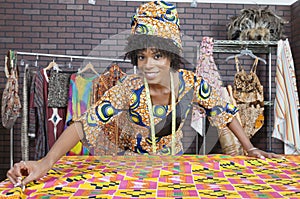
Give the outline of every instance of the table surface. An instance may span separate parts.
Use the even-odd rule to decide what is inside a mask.
[[[214,198],[222,198],[226,199],[241,198],[300,198],[300,156],[286,156],[282,159],[268,159],[264,160],[241,156],[232,156],[216,154],[216,155],[151,156],[74,156],[65,156],[58,161],[45,177],[37,181],[28,184],[24,192],[19,187],[14,188],[12,184],[7,180],[0,182],[0,198],[104,198],[110,199],[141,198],[145,198],[149,199],[154,198],[201,198],[205,199]]]

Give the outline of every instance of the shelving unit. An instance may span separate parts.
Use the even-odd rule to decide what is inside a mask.
[[[268,89],[269,95],[268,100],[264,102],[265,106],[269,106],[268,113],[268,124],[272,124],[272,111],[271,106],[273,106],[272,95],[272,55],[274,52],[277,46],[277,41],[249,41],[227,40],[215,40],[214,43],[214,53],[238,53],[243,49],[248,48],[246,49],[252,50],[253,53],[258,54],[267,54],[268,56],[268,62],[267,60],[268,66]],[[267,132],[268,146],[268,150],[272,152],[272,128]]]

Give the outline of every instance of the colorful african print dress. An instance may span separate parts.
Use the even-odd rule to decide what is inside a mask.
[[[82,123],[84,131],[84,137],[82,141],[86,145],[95,149],[95,155],[123,155],[146,154],[153,155],[152,148],[152,142],[155,141],[156,151],[156,155],[172,154],[171,150],[171,142],[172,138],[171,131],[172,111],[170,105],[153,105],[153,111],[156,136],[155,140],[151,140],[150,125],[150,121],[146,98],[145,86],[141,77],[137,75],[129,75],[121,80],[121,83],[115,86],[104,94],[105,95],[85,113],[81,117],[76,120]],[[178,98],[176,105],[176,121],[175,144],[175,151],[173,154],[183,154],[183,148],[181,140],[183,135],[182,128],[186,117],[193,104],[199,105],[204,108],[212,125],[222,128],[229,122],[237,112],[237,108],[221,99],[218,93],[205,81],[190,71],[180,69],[178,74],[180,80]]]

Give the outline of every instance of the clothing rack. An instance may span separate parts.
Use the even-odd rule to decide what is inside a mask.
[[[39,55],[40,56],[49,57],[69,58],[72,60],[73,59],[80,59],[97,60],[109,61],[120,62],[126,62],[130,63],[130,60],[127,60],[115,58],[100,57],[84,56],[67,55],[53,54],[37,53],[25,52],[17,52],[19,51],[15,52],[19,55],[23,55],[36,56],[38,60]]]
[[[16,54],[19,55],[35,56],[36,57],[36,61],[35,65],[37,66],[37,61],[39,58],[40,57],[50,57],[55,58],[53,57],[60,58],[68,58],[72,61],[73,59],[77,59],[94,60],[108,61],[115,62],[130,63],[130,60],[121,59],[117,58],[97,57],[89,56],[81,56],[71,55],[53,54],[40,53],[28,52],[24,52],[16,51]],[[13,135],[14,131],[13,126],[10,130],[10,162],[11,168],[13,165]]]
[[[278,41],[250,41],[228,40],[215,40],[214,43],[214,47],[213,51],[215,52],[222,53],[220,52],[227,53],[238,53],[242,50],[246,48],[251,49],[253,53],[269,54],[268,55],[268,87],[269,96],[268,101],[264,102],[265,106],[269,106],[269,107],[273,106],[272,97],[272,56],[273,48],[275,48],[276,49]],[[268,150],[272,152],[272,128],[267,132],[268,146]],[[269,108],[268,115],[268,123],[271,124],[272,122],[272,112],[271,108]]]

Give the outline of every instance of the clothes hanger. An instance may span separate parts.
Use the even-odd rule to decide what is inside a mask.
[[[253,53],[250,49],[249,51],[246,47],[246,49],[241,50],[239,54],[235,55],[234,55],[227,57],[225,61],[227,62],[227,61],[236,57],[245,56],[249,56],[255,59],[259,59],[257,60],[264,62],[262,63],[267,64],[266,60],[257,56],[254,54]]]
[[[116,70],[117,75],[126,75],[126,73],[122,71],[122,70],[117,62],[116,63],[112,63],[109,67],[106,72],[102,73],[105,75],[110,75],[108,74],[115,72]]]
[[[53,70],[58,71],[56,72],[62,71],[59,67],[57,63],[53,60],[53,61],[49,63],[49,65],[45,68],[43,69],[48,70],[49,70],[53,68]]]
[[[94,66],[90,63],[89,63],[82,69],[79,68],[77,74],[81,74],[86,71],[90,69],[91,70],[98,76],[100,76],[98,72],[95,70]]]

